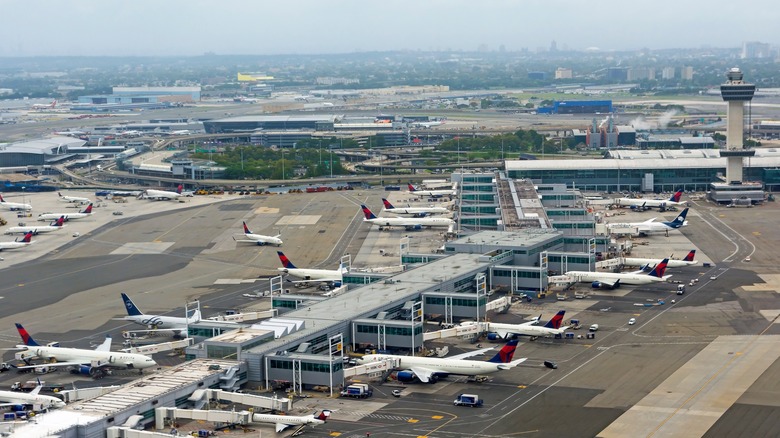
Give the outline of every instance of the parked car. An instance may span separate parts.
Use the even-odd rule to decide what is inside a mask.
[[[634,325],[636,323],[636,319],[634,318],[630,318],[628,322],[629,325]]]

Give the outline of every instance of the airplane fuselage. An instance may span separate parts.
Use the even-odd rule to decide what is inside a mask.
[[[159,200],[173,200],[177,199],[183,195],[176,192],[168,191],[154,190],[150,189],[146,191],[146,197]]]
[[[416,190],[408,193],[414,195],[421,197],[432,197],[451,196],[455,196],[457,192],[456,190]]]
[[[488,323],[488,332],[495,332],[513,334],[524,336],[530,336],[534,337],[545,336],[552,336],[557,334],[561,334],[565,332],[565,328],[561,328],[557,329],[527,324],[523,325],[519,324]]]
[[[118,368],[124,368],[143,369],[156,366],[156,362],[149,357],[141,354],[92,350],[60,347],[36,346],[26,346],[27,350],[20,355],[25,358],[37,357],[48,360],[55,360],[58,362],[69,362],[86,364],[99,363],[104,366],[108,366]]]
[[[647,265],[654,266],[661,262],[663,259],[637,258],[623,258],[623,265],[628,266],[643,266]],[[699,262],[681,260],[669,259],[667,263],[667,267],[670,268],[682,267],[695,265]]]
[[[259,244],[270,244],[278,246],[282,246],[283,242],[280,238],[274,236],[270,236],[255,234],[245,234],[244,236],[250,241],[256,242]]]
[[[396,207],[391,209],[385,208],[384,212],[401,215],[416,215],[439,214],[444,214],[449,213],[449,209],[442,207]]]
[[[359,362],[363,364],[385,360],[392,359],[398,364],[394,369],[401,370],[406,370],[414,368],[423,368],[433,371],[434,374],[446,374],[470,376],[492,373],[510,368],[510,365],[506,363],[497,363],[484,361],[421,357],[389,355],[371,354],[362,357]]]
[[[72,203],[76,203],[87,204],[91,202],[92,201],[88,198],[78,197],[65,196],[61,196],[60,199],[65,202]]]
[[[33,226],[22,226],[12,227],[6,230],[4,234],[25,234],[29,232],[33,232],[35,234],[45,233],[50,232],[54,232],[59,230],[64,227],[58,226],[44,226],[46,225],[37,227]]]
[[[12,403],[26,405],[40,405],[47,408],[60,408],[65,406],[65,402],[56,397],[37,394],[30,394],[22,392],[1,390],[0,393],[0,402],[5,403]]]
[[[655,208],[675,206],[681,206],[686,203],[659,199],[626,198],[616,198],[613,205],[631,207],[640,207]]]
[[[620,284],[637,285],[651,284],[658,282],[665,282],[668,276],[662,278],[644,274],[621,273],[601,272],[575,271],[570,271],[565,273],[565,275],[569,276],[580,282],[602,282],[606,280],[619,280]]]
[[[10,211],[22,211],[20,210],[28,211],[32,210],[32,208],[30,204],[17,203],[7,202],[0,202],[0,207],[1,207]]]
[[[343,281],[343,276],[342,272],[335,270],[307,269],[303,268],[276,268],[281,272],[287,273],[291,276],[304,280],[323,281]]]
[[[66,221],[79,219],[88,217],[92,215],[91,213],[43,213],[38,216],[38,221],[50,221],[58,219],[63,216]]]
[[[254,422],[269,423],[273,423],[279,425],[284,425],[285,427],[295,425],[315,425],[324,424],[325,421],[318,419],[311,415],[307,416],[276,415],[276,414],[253,414],[252,418]]]
[[[455,223],[452,219],[444,218],[430,218],[426,217],[420,218],[388,218],[378,217],[373,219],[364,219],[364,221],[374,225],[386,227],[396,226],[413,227],[417,226],[424,227],[449,227]]]

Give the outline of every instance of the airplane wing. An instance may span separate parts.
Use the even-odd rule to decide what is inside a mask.
[[[615,288],[618,284],[620,280],[621,279],[608,279],[604,278],[606,279],[596,279],[597,282],[609,287],[610,288]]]
[[[285,429],[290,426],[290,425],[282,423],[276,423],[275,427],[277,433],[281,432]]]
[[[515,367],[524,362],[528,359],[526,358],[522,358],[513,361],[509,363],[510,368],[513,367]]]
[[[422,367],[414,367],[410,369],[418,379],[423,383],[428,383],[431,378],[437,371]]]
[[[42,364],[25,366],[20,366],[16,369],[33,369],[43,367],[58,367],[77,366],[81,366],[86,364],[83,362],[57,362],[53,363],[46,363]]]
[[[233,235],[233,240],[238,243],[258,243],[258,241],[256,240],[242,239],[238,239],[234,236]]]
[[[447,357],[447,359],[453,359],[460,360],[479,355],[483,354],[486,352],[495,349],[492,347],[488,348],[479,349],[464,353],[458,355],[452,356]]]

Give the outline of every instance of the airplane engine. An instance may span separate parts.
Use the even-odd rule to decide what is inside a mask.
[[[14,412],[24,412],[27,410],[25,405],[23,404],[16,404],[11,406],[11,410]]]
[[[423,229],[423,228],[421,225],[417,224],[415,225],[408,226],[407,225],[406,230],[411,231],[419,231]]]
[[[503,339],[498,333],[488,333],[487,335],[487,339],[491,341],[495,341]]]
[[[80,366],[71,368],[70,370],[72,374],[89,375],[91,375],[92,366],[82,365]]]
[[[257,241],[257,246],[264,246],[265,244],[265,242],[259,241]]]
[[[591,283],[592,288],[596,289],[603,288],[607,288],[602,283],[598,281],[595,281]]]
[[[411,371],[398,371],[396,375],[398,381],[403,382],[411,382],[415,380],[415,374]]]

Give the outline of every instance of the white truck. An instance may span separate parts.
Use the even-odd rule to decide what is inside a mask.
[[[465,406],[478,407],[483,405],[483,400],[480,399],[478,395],[474,394],[459,394],[454,401],[454,406]]]

